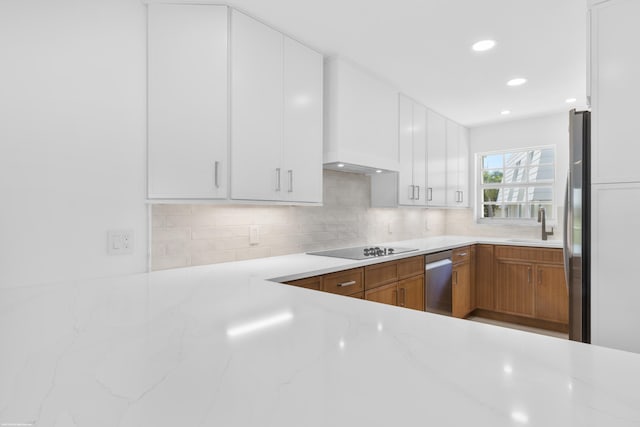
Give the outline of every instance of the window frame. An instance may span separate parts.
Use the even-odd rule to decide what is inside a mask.
[[[520,147],[479,152],[475,153],[475,169],[474,173],[475,191],[474,215],[476,223],[483,224],[520,225],[538,226],[537,217],[525,218],[483,217],[484,209],[483,190],[488,187],[495,188],[515,188],[538,187],[551,187],[551,193],[551,212],[547,211],[546,214],[547,223],[551,225],[555,224],[557,220],[556,215],[558,203],[558,196],[556,193],[556,188],[558,172],[557,167],[557,151],[555,145],[540,145],[536,146]],[[528,182],[508,184],[493,184],[484,186],[482,173],[485,169],[483,167],[483,156],[502,154],[502,155],[526,152],[532,150],[552,150],[553,154],[553,180],[532,184]],[[505,165],[503,164],[501,170],[506,170]],[[530,204],[525,201],[525,205]],[[492,168],[487,170],[496,170]]]

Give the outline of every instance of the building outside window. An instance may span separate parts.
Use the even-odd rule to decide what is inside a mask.
[[[555,171],[555,148],[546,146],[525,149],[504,151],[478,154],[479,169],[478,183],[479,193],[477,206],[478,222],[503,221],[537,221],[539,207],[544,208],[548,219],[555,219],[555,197],[554,193]]]

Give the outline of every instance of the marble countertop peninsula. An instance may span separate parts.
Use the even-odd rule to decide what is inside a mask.
[[[255,426],[374,426],[417,425],[448,426],[640,426],[640,355],[581,343],[283,285],[267,279],[309,275],[372,263],[299,254],[97,280],[0,289],[0,426],[76,427]],[[477,243],[505,243],[500,239],[445,236],[397,243],[427,252]]]

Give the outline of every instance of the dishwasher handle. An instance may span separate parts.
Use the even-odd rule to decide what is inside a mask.
[[[452,261],[449,259],[443,259],[445,260],[434,261],[436,262],[427,263],[425,266],[425,270],[427,270],[427,271],[443,267],[443,266],[452,265]]]

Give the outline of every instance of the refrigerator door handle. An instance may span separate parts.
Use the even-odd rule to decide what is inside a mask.
[[[570,241],[571,233],[569,229],[569,216],[573,213],[570,204],[571,201],[570,196],[570,179],[571,169],[567,173],[567,180],[565,192],[565,205],[563,223],[564,238],[563,239],[563,256],[565,272],[566,286],[568,292],[569,290],[570,270],[569,272],[571,255],[570,252]]]

